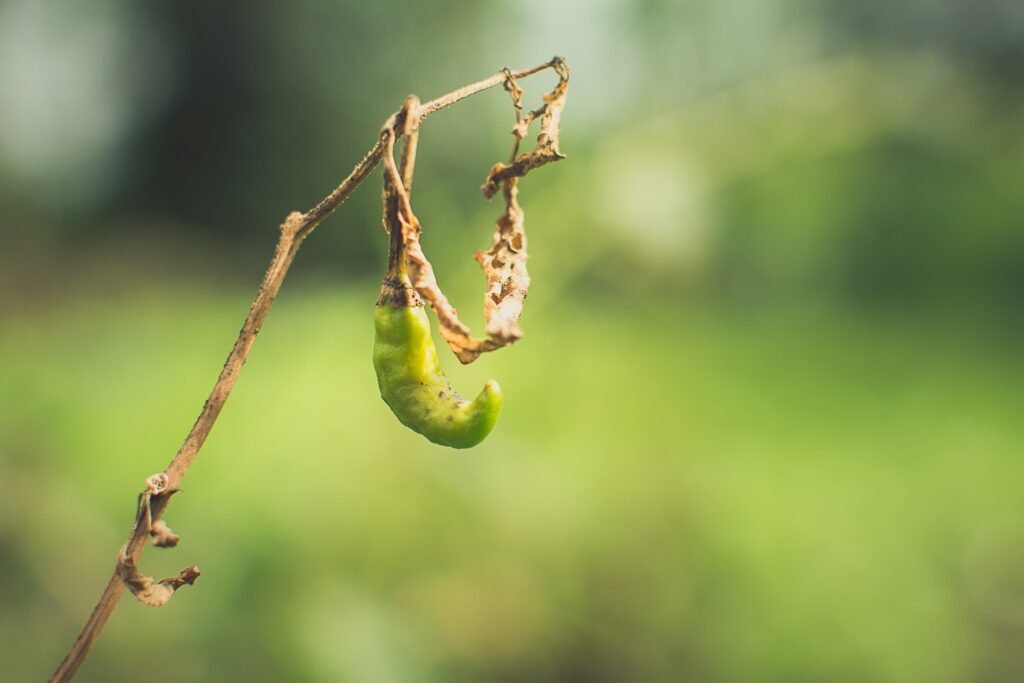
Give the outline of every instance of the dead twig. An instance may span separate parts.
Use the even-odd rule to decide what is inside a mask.
[[[159,547],[172,547],[180,540],[161,519],[171,498],[208,437],[231,391],[301,244],[317,225],[347,199],[380,162],[385,150],[391,151],[395,138],[406,130],[405,118],[412,110],[406,107],[391,118],[376,142],[352,171],[332,192],[306,213],[292,212],[281,225],[275,252],[237,339],[199,416],[177,453],[164,471],[149,478],[140,500],[128,540],[119,552],[115,569],[98,602],[78,637],[51,679],[51,683],[62,683],[72,679],[101,633],[127,586],[143,604],[159,606],[167,603],[177,589],[196,580],[200,573],[194,565],[186,568],[176,577],[159,581],[138,572],[138,565],[148,537]],[[559,70],[563,60],[556,58],[548,62],[510,74],[504,71],[415,107],[417,123],[428,116],[465,98],[503,83],[510,78],[524,78],[550,68]]]

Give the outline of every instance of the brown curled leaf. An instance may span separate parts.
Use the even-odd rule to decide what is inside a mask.
[[[513,178],[505,187],[506,210],[497,222],[490,250],[477,252],[474,256],[483,269],[487,282],[484,304],[487,334],[492,339],[508,345],[523,336],[517,324],[518,319],[521,315],[530,284],[530,278],[526,267],[527,253],[527,243],[524,227],[524,214],[515,197],[519,191]]]
[[[177,576],[158,581],[150,576],[143,575],[139,572],[137,562],[128,552],[127,544],[119,551],[116,571],[119,578],[142,604],[157,607],[162,606],[170,600],[176,590],[184,585],[192,585],[201,573],[195,565],[184,568]],[[154,486],[159,480],[152,477],[147,482],[147,490],[140,495],[135,524],[154,537],[156,545],[166,547],[176,544],[179,539],[166,525],[159,521],[153,522],[151,501],[154,490],[166,491],[167,487]]]
[[[490,198],[500,186],[504,192],[507,207],[496,223],[491,247],[474,255],[484,272],[487,284],[484,300],[484,309],[487,338],[474,338],[469,327],[460,320],[456,310],[438,285],[434,271],[420,244],[421,225],[412,210],[408,191],[411,184],[418,133],[417,101],[409,99],[403,109],[406,144],[399,170],[394,160],[395,134],[386,128],[386,149],[384,155],[384,221],[387,232],[399,231],[405,263],[412,285],[436,313],[442,335],[460,362],[470,364],[483,353],[511,344],[523,336],[517,322],[522,313],[530,282],[526,265],[527,247],[523,211],[517,200],[517,180],[532,169],[562,158],[558,145],[559,122],[565,98],[569,74],[567,66],[559,59],[554,66],[561,79],[552,92],[544,96],[544,105],[522,117],[520,102],[522,92],[508,71],[506,88],[512,96],[517,121],[512,133],[516,138],[512,163],[493,166],[483,187],[484,194]],[[539,116],[541,129],[534,151],[515,156],[520,142],[525,137],[528,125]],[[398,255],[393,253],[389,258],[389,271]]]
[[[501,188],[503,181],[524,177],[530,170],[565,158],[559,150],[559,131],[561,115],[564,107],[569,77],[568,66],[560,59],[553,65],[561,80],[550,93],[544,95],[544,105],[521,118],[517,117],[517,122],[512,132],[517,138],[516,150],[518,150],[518,142],[525,138],[528,126],[536,117],[541,116],[540,131],[533,150],[514,157],[510,164],[498,163],[492,167],[481,189],[484,195],[489,198],[494,196]],[[514,84],[510,89],[518,111],[518,98],[521,91]]]
[[[134,561],[122,549],[117,566],[118,575],[127,587],[141,603],[148,606],[157,607],[165,605],[173,596],[176,590],[184,585],[192,585],[200,574],[198,567],[192,565],[182,570],[177,577],[168,578],[158,581],[153,577],[141,575]]]
[[[156,520],[151,524],[150,534],[154,546],[164,548],[176,546],[180,540],[180,536],[174,533],[164,520]]]
[[[566,95],[569,75],[568,67],[559,59],[554,66],[561,79],[552,92],[544,96],[545,104],[524,117],[520,117],[522,92],[509,72],[506,88],[511,94],[516,112],[517,122],[512,132],[516,139],[512,164],[499,164],[492,168],[482,189],[487,197],[493,196],[500,183],[503,188],[507,210],[498,218],[491,248],[487,251],[476,252],[475,257],[483,269],[488,285],[484,304],[488,336],[507,344],[521,337],[522,333],[517,324],[527,296],[530,280],[526,265],[527,257],[527,243],[524,225],[524,213],[517,200],[518,191],[517,180],[532,169],[565,157],[559,152],[559,123]],[[517,156],[519,144],[526,134],[529,125],[537,116],[541,117],[541,129],[534,151]]]

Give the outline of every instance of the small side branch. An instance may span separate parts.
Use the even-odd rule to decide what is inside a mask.
[[[69,652],[51,678],[49,683],[62,683],[71,680],[87,656],[113,612],[127,586],[140,601],[147,605],[158,606],[165,604],[179,587],[193,583],[199,575],[198,569],[192,564],[175,577],[159,581],[139,573],[138,564],[149,537],[157,547],[174,547],[179,539],[161,518],[172,496],[179,491],[178,486],[204,444],[229,396],[301,244],[314,229],[352,194],[380,162],[389,143],[406,131],[404,118],[407,107],[390,118],[386,128],[363,158],[343,181],[321,201],[306,213],[292,212],[282,224],[274,254],[237,339],[199,416],[182,445],[166,469],[148,480],[128,540],[119,552],[115,569],[97,604]],[[562,60],[556,57],[548,62],[515,72],[503,71],[495,75],[446,94],[416,107],[417,122],[465,98],[501,84],[509,78],[524,78],[551,68],[557,71]]]

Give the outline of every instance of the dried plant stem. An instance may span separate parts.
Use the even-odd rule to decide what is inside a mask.
[[[116,569],[83,629],[50,681],[58,683],[71,680],[85,659],[117,605],[126,585],[143,604],[158,606],[166,603],[180,585],[192,583],[199,574],[197,567],[188,567],[176,577],[157,581],[138,572],[138,562],[150,536],[157,547],[171,547],[179,540],[161,519],[169,502],[209,435],[230,393],[300,246],[313,229],[351,195],[379,163],[387,147],[386,143],[404,132],[405,107],[389,119],[374,145],[346,178],[326,197],[307,213],[292,212],[282,224],[274,255],[236,341],[214,386],[197,420],[177,453],[164,471],[148,478],[146,490],[140,496],[136,515],[128,541],[119,552]],[[465,98],[505,82],[510,75],[505,71],[454,91],[419,106],[416,110],[420,120]],[[513,78],[523,78],[562,63],[556,58],[541,65],[512,73]]]

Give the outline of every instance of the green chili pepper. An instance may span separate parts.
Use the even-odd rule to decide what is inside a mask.
[[[477,445],[489,434],[496,422],[502,406],[502,393],[496,381],[488,380],[474,401],[466,401],[453,389],[441,368],[423,303],[402,273],[403,280],[385,279],[375,313],[375,338],[373,360],[381,396],[402,423],[434,443],[455,448],[467,448]]]

